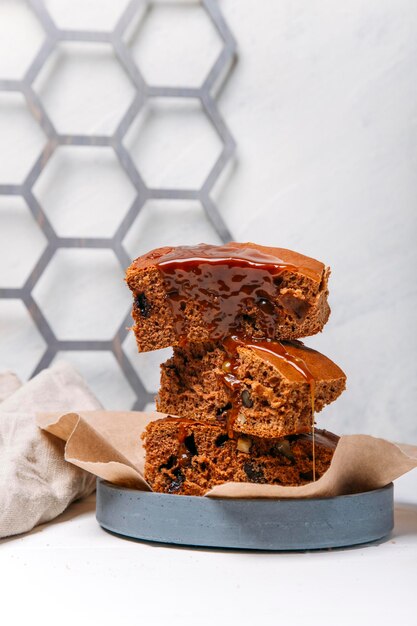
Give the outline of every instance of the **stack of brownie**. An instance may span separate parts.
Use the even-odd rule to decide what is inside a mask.
[[[172,494],[201,495],[216,485],[229,481],[262,483],[297,486],[318,479],[329,467],[338,439],[336,435],[314,428],[314,414],[337,398],[345,388],[346,377],[340,368],[324,355],[305,346],[298,339],[321,331],[329,316],[330,310],[327,302],[329,270],[321,262],[289,250],[259,246],[251,243],[231,243],[221,246],[206,245],[160,248],[136,259],[127,270],[126,281],[134,296],[133,314],[135,335],[139,352],[173,346],[173,356],[161,366],[161,382],[156,409],[170,416],[149,423],[143,436],[146,453],[145,477],[153,490]]]

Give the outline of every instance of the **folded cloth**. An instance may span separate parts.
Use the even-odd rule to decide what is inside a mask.
[[[19,380],[8,372],[0,376],[0,393],[4,400],[0,402],[0,538],[25,532],[37,525],[51,520],[64,511],[70,503],[79,498],[89,495],[95,489],[95,477],[64,460],[64,442],[38,428],[35,421],[35,414],[40,411],[57,411],[96,410],[102,408],[99,402],[78,373],[67,363],[59,362],[19,387]]]

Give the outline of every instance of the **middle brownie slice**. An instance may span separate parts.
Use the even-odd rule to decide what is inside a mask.
[[[231,437],[234,430],[257,437],[274,438],[311,431],[314,413],[336,399],[345,388],[346,376],[338,366],[322,354],[305,346],[301,342],[247,341],[234,337],[220,343],[196,343],[174,348],[173,356],[161,366],[161,386],[156,400],[157,408],[161,412],[202,421],[215,419],[224,425]]]

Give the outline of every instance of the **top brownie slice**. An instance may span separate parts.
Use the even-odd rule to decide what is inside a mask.
[[[133,308],[134,330],[139,352],[148,351],[192,342],[221,341],[228,336],[238,333],[247,337],[287,340],[313,335],[321,331],[329,316],[330,311],[327,301],[329,268],[319,261],[289,250],[246,243],[231,242],[220,246],[201,244],[193,246],[167,247],[156,249],[136,259],[126,271],[126,281],[133,294]]]

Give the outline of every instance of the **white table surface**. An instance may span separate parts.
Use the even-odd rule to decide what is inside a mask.
[[[395,530],[387,540],[377,544],[347,549],[300,553],[258,553],[173,547],[137,542],[113,536],[99,527],[95,519],[95,496],[74,504],[55,521],[38,527],[28,534],[0,541],[0,623],[9,626],[16,624],[44,624],[161,624],[165,626],[219,624],[258,624],[263,620],[268,624],[302,624],[307,618],[309,626],[316,624],[379,624],[417,624],[417,471],[398,479],[395,488]]]

